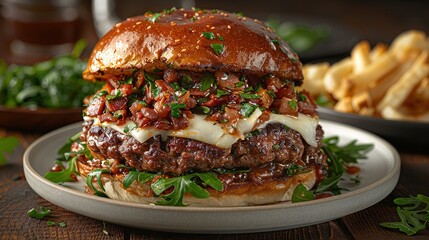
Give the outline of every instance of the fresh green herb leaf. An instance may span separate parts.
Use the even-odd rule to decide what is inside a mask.
[[[181,112],[180,109],[183,109],[187,106],[183,103],[171,103],[170,105],[171,111],[171,115],[176,118],[180,117]]]
[[[240,81],[236,83],[235,86],[237,87],[241,87],[245,85],[245,82]]]
[[[211,40],[216,38],[214,34],[215,33],[209,32],[204,32],[202,33],[205,38]]]
[[[7,163],[5,153],[12,153],[15,148],[19,145],[19,139],[15,137],[3,137],[5,138],[0,138],[0,166],[6,165]]]
[[[279,45],[279,43],[278,39],[271,39],[272,43],[276,45]]]
[[[99,91],[96,95],[96,97],[100,97],[108,95],[108,92],[105,90],[101,90],[103,91]]]
[[[86,181],[86,183],[90,189],[92,189],[95,193],[95,195],[102,197],[107,197],[105,193],[105,189],[102,183],[101,176],[104,173],[110,173],[110,170],[106,169],[96,169],[87,174]],[[93,179],[97,177],[97,181],[98,185],[102,191],[98,190],[93,184]]]
[[[288,106],[289,108],[293,110],[297,110],[297,101],[295,99],[291,99],[290,101],[289,99]]]
[[[78,156],[74,156],[72,159],[68,160],[68,167],[59,172],[47,172],[44,176],[44,178],[52,182],[56,183],[71,182],[75,181],[75,178],[71,177],[74,175],[79,175],[79,174],[77,170],[76,163]]]
[[[241,108],[240,110],[240,114],[245,117],[250,117],[258,106],[256,105],[255,105],[248,103],[243,103]]]
[[[397,210],[398,215],[400,219],[400,222],[386,222],[379,224],[383,227],[397,229],[402,232],[408,235],[408,236],[413,235],[424,229],[428,226],[429,218],[429,197],[428,197],[419,193],[416,197],[412,196],[408,198],[395,198],[394,203],[398,205]]]
[[[153,179],[156,175],[156,174],[144,172],[142,172],[131,170],[124,178],[122,182],[124,188],[128,188],[135,180],[137,180],[141,183],[144,183]]]
[[[193,79],[189,76],[183,76],[179,81],[181,85],[184,89],[188,89],[193,87],[195,83],[194,83]]]
[[[213,43],[211,44],[210,45],[213,50],[217,55],[221,55],[224,51],[224,45],[222,44]]]
[[[124,129],[124,133],[128,133],[137,128],[137,124],[133,122],[131,122],[127,124]]]
[[[270,97],[274,99],[276,98],[276,95],[273,91],[269,90],[267,92]]]
[[[356,184],[360,184],[361,180],[359,175],[355,176],[349,179],[352,181]]]
[[[194,108],[197,113],[201,113],[207,115],[210,113],[210,108],[205,106],[197,106]]]
[[[47,224],[49,226],[58,226],[63,228],[67,226],[68,225],[64,222],[62,222],[56,223],[58,222],[50,221],[48,219]]]
[[[307,98],[304,94],[300,94],[298,95],[301,102],[302,101],[306,101],[307,99]]]
[[[287,169],[286,167],[285,174],[288,176],[293,176],[304,173],[310,172],[311,170],[304,166],[302,166],[295,164],[291,164]]]
[[[151,17],[147,18],[150,22],[155,23],[157,20],[161,15],[161,13],[154,13]]]
[[[339,194],[342,189],[338,187],[338,184],[342,177],[342,176],[346,171],[347,165],[352,164],[356,164],[359,159],[367,159],[367,153],[373,148],[373,144],[357,144],[356,140],[352,141],[347,144],[343,146],[339,146],[339,136],[331,136],[333,137],[328,137],[323,140],[322,151],[326,154],[327,158],[328,168],[328,177],[323,180],[315,191],[317,193],[325,192],[326,191],[330,191],[335,194]]]
[[[106,95],[106,99],[109,101],[122,97],[122,94],[120,90],[116,90],[116,91],[115,95]]]
[[[219,97],[226,95],[230,94],[229,93],[228,91],[224,91],[220,89],[217,89],[217,91],[216,96]]]
[[[292,202],[293,203],[307,201],[316,199],[315,198],[314,193],[308,190],[306,186],[301,183],[294,189],[291,200]]]
[[[159,178],[156,182],[152,183],[151,187],[154,192],[162,198],[155,204],[162,205],[179,206],[183,206],[187,205],[183,202],[184,193],[189,193],[197,198],[207,198],[210,196],[209,192],[198,185],[197,182],[198,179],[202,181],[201,184],[204,185],[208,185],[216,190],[221,191],[223,190],[223,186],[221,181],[217,178],[215,174],[210,172],[204,173],[194,173],[182,176],[171,178]],[[167,194],[162,194],[168,189],[173,189]]]
[[[280,149],[280,145],[279,144],[275,144],[274,146],[273,144],[273,149],[278,150]]]
[[[215,76],[214,78],[213,74],[205,74],[202,78],[201,80],[200,91],[205,91],[209,89],[215,81]]]
[[[240,96],[244,99],[256,99],[261,98],[261,96],[256,94],[244,93],[240,93]]]
[[[222,41],[224,41],[224,37],[220,35],[218,35],[218,39]]]
[[[156,82],[150,81],[149,82],[150,90],[152,95],[156,98],[161,92],[161,89],[154,83]]]
[[[47,216],[51,213],[51,210],[45,207],[41,207],[37,209],[34,208],[30,209],[27,213],[28,216],[32,218],[36,218],[41,219]]]
[[[238,16],[243,17],[245,16],[243,12],[235,12],[234,14]]]
[[[155,73],[151,72],[145,72],[144,75],[145,79],[150,82],[155,82],[155,81],[160,79],[159,75]]]

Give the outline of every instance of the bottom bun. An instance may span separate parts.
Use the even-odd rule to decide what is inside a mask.
[[[297,175],[286,180],[274,180],[260,185],[246,184],[242,184],[239,186],[230,187],[223,191],[217,191],[213,189],[207,189],[210,193],[210,198],[197,198],[189,194],[185,194],[183,202],[189,206],[208,207],[222,207],[245,206],[271,204],[286,201],[290,201],[294,190],[300,183],[304,185],[310,190],[315,184],[316,180],[315,169],[313,171]],[[102,181],[106,194],[109,198],[123,201],[150,204],[154,204],[162,198],[153,196],[148,183],[142,184],[136,181],[128,188],[124,188],[121,181],[113,176],[105,173],[102,177]]]

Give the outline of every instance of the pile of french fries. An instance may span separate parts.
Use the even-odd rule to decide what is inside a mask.
[[[326,96],[334,102],[333,108],[337,111],[382,117],[388,119],[429,121],[429,39],[423,31],[410,30],[396,37],[390,46],[383,44],[378,44],[371,49],[370,44],[366,41],[359,42],[352,50],[350,56],[332,65],[326,63],[308,64],[303,67],[304,81],[302,88],[307,90],[315,97]]]

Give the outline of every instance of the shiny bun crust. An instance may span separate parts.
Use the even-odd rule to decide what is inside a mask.
[[[202,199],[196,198],[187,193],[182,201],[192,207],[221,207],[248,206],[270,204],[287,201],[291,200],[294,189],[301,183],[310,189],[315,185],[316,179],[316,169],[312,171],[296,175],[287,179],[280,179],[260,184],[256,186],[252,184],[242,184],[238,187],[228,188],[221,192],[211,189],[207,189],[210,193],[210,197]],[[161,199],[147,194],[150,187],[148,183],[142,185],[136,181],[130,185],[130,187],[125,189],[122,184],[122,179],[116,175],[108,174],[103,174],[101,178],[106,194],[109,198],[129,202],[134,202],[148,204],[153,204]],[[91,169],[89,166],[78,162],[78,170],[84,178],[87,174]],[[101,190],[96,183],[94,186]]]
[[[296,53],[268,27],[258,20],[218,10],[192,10],[178,9],[155,14],[151,13],[128,19],[118,24],[97,43],[89,59],[87,67],[83,74],[84,79],[93,80],[120,79],[131,74],[133,70],[138,69],[149,71],[157,69],[162,70],[169,68],[199,72],[208,71],[218,71],[237,72],[262,76],[268,74],[272,74],[277,77],[290,80],[302,80],[301,64]]]

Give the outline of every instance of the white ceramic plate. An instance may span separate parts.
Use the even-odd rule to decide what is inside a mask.
[[[83,182],[60,185],[51,182],[43,178],[44,173],[53,165],[57,150],[66,140],[81,129],[80,123],[67,126],[47,134],[34,142],[26,151],[24,155],[24,169],[26,178],[32,189],[42,197],[59,206],[74,212],[93,218],[126,226],[163,231],[197,233],[237,233],[270,231],[286,229],[310,225],[335,219],[364,209],[378,202],[387,196],[395,187],[399,178],[400,166],[400,159],[398,153],[390,144],[378,137],[362,130],[341,124],[325,121],[321,121],[326,136],[339,135],[343,143],[356,139],[362,143],[375,143],[375,149],[369,153],[369,159],[361,161],[361,183],[357,185],[349,183],[342,185],[352,190],[337,196],[307,202],[293,203],[288,202],[261,206],[212,208],[196,207],[175,207],[159,206],[125,202],[84,194]]]

